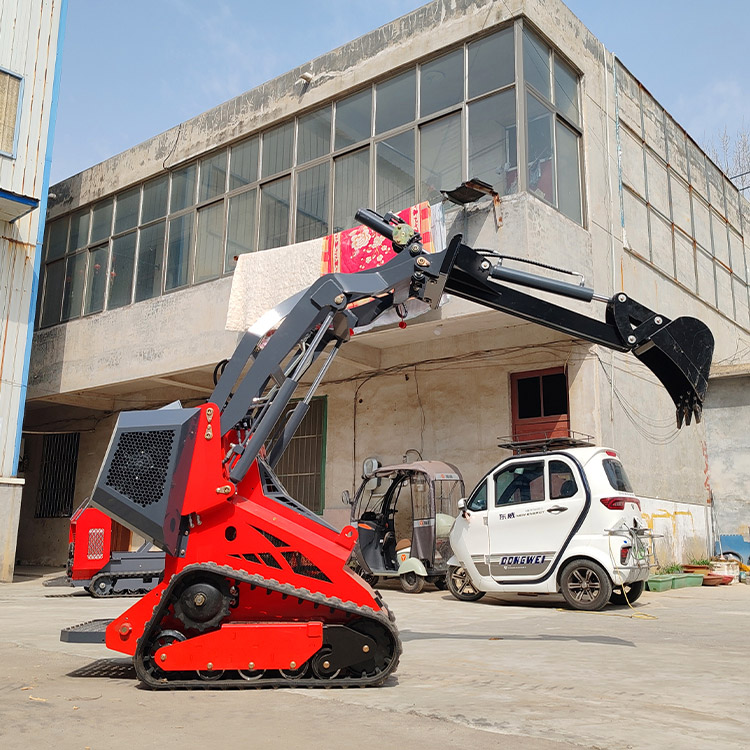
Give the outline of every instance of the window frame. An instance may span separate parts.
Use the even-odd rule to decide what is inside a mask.
[[[136,246],[130,304],[179,291],[232,274],[236,264],[229,254],[230,205],[237,196],[255,190],[251,236],[243,239],[250,252],[269,249],[261,245],[262,195],[271,183],[289,179],[287,235],[275,248],[295,242],[298,231],[299,178],[302,171],[314,168],[328,169],[327,224],[329,233],[338,229],[334,223],[338,193],[346,192],[347,185],[336,185],[336,165],[338,160],[362,149],[368,148],[368,176],[362,192],[367,195],[367,205],[378,205],[378,152],[382,142],[410,133],[414,141],[413,174],[415,203],[426,200],[422,184],[423,128],[457,116],[458,138],[458,163],[443,165],[457,170],[460,182],[470,179],[469,109],[474,105],[512,90],[515,98],[515,154],[516,184],[510,195],[528,191],[527,96],[535,96],[553,113],[552,139],[555,156],[555,193],[559,196],[557,122],[569,129],[577,139],[581,226],[587,226],[583,150],[582,73],[522,16],[393,70],[322,104],[318,103],[219,147],[174,164],[160,175],[151,175],[137,185],[139,190]],[[575,123],[551,101],[541,99],[523,75],[524,35],[526,28],[549,48],[550,96],[556,98],[555,70],[558,60],[571,75],[576,76],[577,113],[581,122]],[[426,114],[422,114],[421,87],[425,68],[460,51],[462,96],[458,102]],[[469,96],[469,65],[473,46],[497,35],[504,35],[509,48],[512,38],[513,52],[507,51],[508,70],[513,59],[512,77],[496,77],[495,86]],[[200,212],[221,202],[223,206],[223,229],[221,241],[224,257],[219,275],[196,280]],[[413,118],[384,132],[376,132],[379,88],[412,73],[415,79]],[[137,293],[143,231],[164,221],[164,233],[158,289],[149,290],[149,296],[139,299]],[[187,263],[186,284],[166,289],[167,265],[172,221],[192,214],[192,231]],[[339,108],[343,101],[367,93],[370,110],[368,136],[336,148],[336,131]],[[300,123],[316,113],[325,114],[330,123],[327,151],[312,159],[299,161]],[[273,174],[263,174],[264,151],[267,139],[291,125],[291,163]],[[163,176],[166,180],[165,214],[144,223],[145,188]],[[201,201],[201,188],[205,169],[223,156],[225,168],[223,192]],[[133,229],[115,232],[118,197],[136,186],[130,185],[112,195],[99,198],[96,203],[112,199],[113,207],[108,245],[108,272],[104,310],[108,310],[112,261],[112,242]],[[175,177],[182,171],[193,169],[192,199],[178,210],[172,210]],[[255,173],[240,176],[248,183],[233,186],[232,172],[234,159],[244,145],[248,150]],[[70,251],[71,216],[85,207],[78,208],[57,220],[67,220],[64,258]],[[93,204],[89,204],[89,241],[79,251],[102,245],[103,241],[91,243]],[[44,313],[47,295],[45,282],[40,309]],[[355,226],[351,216],[340,228]],[[441,185],[438,189],[452,189],[453,185]],[[45,257],[45,277],[47,267],[52,261]],[[510,128],[506,128],[506,140],[510,141]]]
[[[583,146],[584,129],[581,84],[583,76],[580,70],[543,34],[524,17],[516,27],[515,45],[517,76],[517,123],[524,125],[518,131],[519,152],[522,156],[523,169],[519,172],[519,192],[529,193],[528,182],[528,167],[529,159],[527,131],[528,127],[527,104],[527,94],[533,97],[544,107],[552,112],[552,145],[554,157],[555,177],[554,181],[555,193],[554,203],[535,193],[535,196],[584,229],[588,228],[584,171]],[[559,180],[557,130],[558,120],[577,136],[578,178],[580,197],[581,221],[579,222],[565,214],[559,209]],[[549,48],[549,70],[550,98],[548,99],[527,81],[524,69],[524,33],[527,29],[544,44]],[[557,59],[577,77],[577,108],[580,122],[574,122],[557,106],[555,70]]]
[[[18,80],[19,82],[19,87],[14,128],[13,144],[10,153],[0,149],[0,156],[12,159],[17,159],[18,142],[20,133],[20,127],[22,116],[22,110],[25,82],[25,77],[0,65],[0,72]]]

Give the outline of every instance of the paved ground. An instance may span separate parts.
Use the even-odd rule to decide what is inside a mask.
[[[100,646],[60,643],[59,628],[92,618],[117,616],[129,605],[127,600],[95,600],[67,589],[43,587],[40,575],[25,569],[13,584],[0,584],[0,746],[5,750],[51,748],[58,750],[222,747],[347,749],[376,748],[435,749],[502,747],[524,750],[562,750],[572,748],[746,748],[750,740],[750,696],[748,692],[750,585],[684,590],[644,595],[636,606],[636,619],[627,608],[610,608],[600,615],[561,610],[559,601],[550,598],[488,597],[474,604],[460,603],[441,591],[409,596],[390,586],[382,591],[395,613],[405,649],[396,675],[379,689],[152,692],[138,688],[131,665]]]

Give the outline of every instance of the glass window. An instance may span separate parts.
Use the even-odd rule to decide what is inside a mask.
[[[625,492],[632,493],[633,490],[624,468],[620,461],[610,458],[605,458],[602,463],[609,482],[613,489],[620,492]]]
[[[167,254],[165,284],[165,290],[175,289],[186,285],[188,281],[190,262],[190,251],[192,242],[193,222],[194,217],[191,213],[171,220],[169,224],[169,236],[167,248]]]
[[[353,227],[356,223],[354,217],[358,208],[369,206],[369,166],[370,162],[369,147],[336,159],[334,165],[334,206],[332,231],[336,232]]]
[[[467,502],[466,506],[468,510],[475,511],[483,511],[487,510],[487,481],[483,480],[481,484],[475,489],[472,495]]]
[[[514,503],[535,502],[543,501],[545,497],[544,486],[544,461],[510,465],[495,475],[495,507]]]
[[[63,290],[63,284],[65,276],[65,260],[61,259],[46,266],[45,275],[45,289],[41,323],[43,327],[53,325],[60,322]]]
[[[236,264],[235,258],[242,254],[256,250],[255,249],[256,190],[253,189],[232,197],[229,201],[228,213],[227,243],[225,263],[225,271],[232,270]]]
[[[68,245],[70,253],[76,250],[86,246],[88,241],[90,214],[90,210],[87,208],[72,214],[71,219],[70,236]]]
[[[370,137],[371,133],[371,89],[370,88],[336,103],[334,148],[337,150],[353,144]]]
[[[572,469],[567,463],[557,460],[553,460],[549,462],[549,477],[550,499],[563,499],[572,497],[576,495],[578,491],[578,487]]]
[[[568,413],[568,404],[567,381],[566,376],[564,372],[548,374],[541,376],[542,396],[542,403],[544,416],[552,416],[566,414]]]
[[[461,128],[460,115],[456,113],[425,125],[420,128],[421,145],[420,149],[421,161],[421,179],[420,200],[432,203],[442,199],[441,189],[452,190],[461,184]]]
[[[330,153],[331,137],[331,106],[324,108],[300,117],[298,121],[297,152],[297,163],[302,164]]]
[[[554,205],[555,201],[555,172],[554,168],[552,132],[553,118],[552,112],[531,94],[527,94],[527,121],[528,175],[528,190],[532,193]]]
[[[53,260],[61,257],[65,254],[68,235],[68,216],[49,223],[47,242],[47,260]]]
[[[231,190],[252,183],[257,179],[258,171],[258,137],[253,137],[238,144],[232,147],[230,154],[230,168],[229,189]]]
[[[415,201],[415,134],[413,129],[377,143],[376,184],[376,204],[379,214],[390,210],[396,212],[413,205]]]
[[[226,188],[226,151],[222,151],[212,156],[204,159],[200,163],[199,202],[201,202],[212,199],[225,192]]]
[[[564,372],[546,374],[519,378],[515,381],[518,406],[518,419],[528,419],[561,415],[568,413],[567,379]]]
[[[296,229],[295,240],[299,242],[325,236],[328,232],[329,188],[329,175],[330,169],[329,162],[299,172],[297,178]]]
[[[291,181],[289,176],[264,185],[261,189],[260,223],[259,230],[259,250],[282,246],[288,244],[289,230],[289,219],[290,185]]]
[[[220,201],[198,211],[198,223],[194,277],[194,282],[197,283],[220,276],[223,272],[224,254],[223,250],[224,210],[224,202]]]
[[[163,218],[166,214],[168,185],[168,176],[164,175],[145,183],[143,189],[143,200],[141,222],[146,223],[159,218]]]
[[[502,31],[469,44],[468,49],[468,95],[469,99],[513,83],[515,79],[515,72],[513,26]]]
[[[112,241],[112,257],[107,307],[109,309],[115,309],[130,304],[132,295],[136,244],[136,232],[131,232]]]
[[[140,197],[140,187],[136,187],[118,195],[116,204],[115,233],[119,233],[136,227],[138,223],[138,216]]]
[[[526,83],[531,85],[547,99],[551,101],[550,82],[550,49],[539,37],[528,29],[524,27],[523,36],[523,56],[524,74]]]
[[[578,223],[582,224],[582,204],[579,153],[579,139],[578,135],[558,120],[556,124],[557,150],[557,164],[558,186],[559,208],[562,213]]]
[[[84,303],[84,314],[100,312],[104,307],[104,303],[106,287],[108,266],[108,245],[104,245],[90,250],[85,298]]]
[[[517,383],[518,411],[518,415],[519,419],[537,418],[542,416],[542,409],[540,383],[540,377],[529,377],[527,378],[518,378]]]
[[[288,122],[263,134],[262,153],[262,177],[266,177],[291,168],[292,164],[293,142],[293,122]]]
[[[172,173],[171,184],[170,212],[179,211],[193,205],[195,201],[196,175],[196,165],[192,164]]]
[[[111,198],[95,205],[92,212],[90,242],[94,243],[109,237],[111,233],[112,225],[113,201]]]
[[[16,138],[16,129],[19,111],[19,98],[21,90],[21,78],[5,71],[0,69],[0,152],[13,155]]]
[[[478,178],[491,185],[502,196],[517,192],[518,186],[515,92],[511,89],[485,98],[470,104],[468,109],[469,127],[469,179]]]
[[[578,77],[568,66],[556,57],[555,60],[555,104],[558,110],[575,124],[579,124],[580,116],[579,111],[578,88]]]
[[[165,222],[162,221],[141,230],[139,239],[135,296],[136,301],[148,299],[159,295],[161,291],[165,230]]]
[[[416,72],[414,68],[405,73],[376,85],[376,133],[383,133],[410,122],[414,121],[416,104]]]
[[[422,65],[420,73],[420,116],[423,117],[460,103],[464,95],[464,88],[463,49],[461,48]]]
[[[61,321],[68,320],[80,316],[82,307],[83,295],[85,284],[85,278],[87,254],[83,252],[68,257],[66,261]]]

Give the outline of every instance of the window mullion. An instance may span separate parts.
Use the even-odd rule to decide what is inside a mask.
[[[523,65],[523,27],[521,21],[517,21],[514,26],[514,43],[516,78],[516,109],[517,131],[516,135],[517,145],[518,180],[519,192],[528,192],[528,166],[527,133],[526,89]]]

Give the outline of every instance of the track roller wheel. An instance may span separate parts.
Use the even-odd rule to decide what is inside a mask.
[[[251,682],[257,681],[261,679],[265,674],[265,670],[251,670],[238,670],[237,673],[240,678],[246,681]]]
[[[215,681],[221,678],[224,674],[224,670],[195,670],[200,679],[206,681]]]
[[[279,669],[279,674],[286,679],[293,680],[303,678],[308,676],[310,669],[310,662],[308,661],[299,667],[291,666],[287,669]]]
[[[312,660],[312,671],[317,678],[323,680],[331,680],[337,678],[342,670],[333,668],[330,663],[329,658],[332,652],[331,649],[323,649],[320,653],[315,655]]]
[[[110,596],[114,589],[114,582],[112,578],[103,574],[102,576],[97,576],[92,583],[89,590],[95,598],[104,598]]]
[[[156,679],[166,679],[166,673],[160,668],[155,660],[155,657],[158,650],[173,643],[186,640],[186,636],[180,632],[175,630],[165,630],[160,632],[153,641],[148,655],[144,660],[144,666],[150,675]]]

